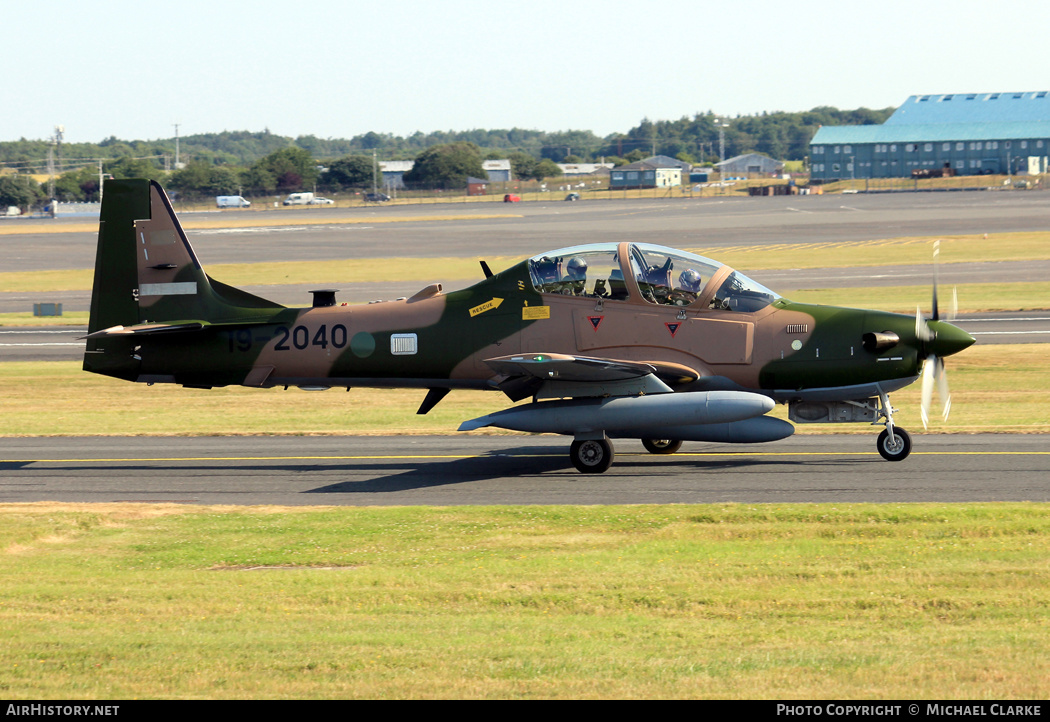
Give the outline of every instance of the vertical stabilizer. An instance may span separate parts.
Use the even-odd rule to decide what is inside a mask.
[[[90,335],[116,326],[131,327],[144,323],[187,322],[235,324],[256,321],[283,307],[221,283],[212,281],[203,270],[162,188],[155,182],[143,179],[106,180],[100,222],[88,331]],[[130,339],[89,338],[85,356],[85,370],[126,376],[135,359],[134,344]]]
[[[141,323],[182,321],[235,322],[249,316],[257,316],[259,309],[281,309],[280,305],[211,280],[203,270],[162,188],[155,182],[142,179],[106,180],[100,226],[89,325],[89,334],[118,325],[126,327]]]

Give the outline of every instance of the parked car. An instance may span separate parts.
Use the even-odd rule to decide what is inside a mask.
[[[308,204],[315,205],[329,205],[336,204],[334,200],[323,197],[316,197],[307,202]]]
[[[521,200],[520,196],[512,194],[506,194],[504,197],[504,202],[520,202]]]
[[[564,200],[567,201],[576,201],[580,200],[580,196],[577,192],[572,192],[567,195]]]
[[[391,197],[386,194],[382,193],[366,193],[364,196],[365,200],[369,202],[383,202],[390,201]]]

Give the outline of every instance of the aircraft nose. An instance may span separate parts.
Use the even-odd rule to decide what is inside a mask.
[[[960,328],[949,323],[941,321],[930,321],[929,326],[935,335],[934,339],[926,343],[926,350],[928,354],[932,354],[942,358],[962,351],[975,343],[975,338]]]

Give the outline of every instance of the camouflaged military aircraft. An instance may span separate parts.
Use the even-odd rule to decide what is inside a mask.
[[[789,418],[797,423],[864,422],[885,427],[876,443],[881,456],[894,462],[906,458],[912,445],[907,431],[895,425],[888,395],[922,377],[923,421],[937,385],[946,415],[950,407],[943,358],[967,348],[975,339],[938,317],[935,286],[933,318],[791,302],[723,264],[694,254],[643,243],[601,243],[550,251],[493,274],[482,260],[483,281],[447,295],[436,282],[407,298],[360,306],[336,305],[334,290],[314,290],[311,308],[288,308],[214,280],[204,272],[161,186],[145,180],[110,180],[105,186],[84,365],[87,371],[143,383],[173,383],[195,388],[235,385],[264,388],[405,387],[428,390],[418,413],[425,414],[453,388],[500,390],[512,401],[532,400],[461,424],[460,431],[490,427],[573,436],[570,458],[580,472],[604,472],[614,460],[611,438],[639,438],[650,453],[673,454],[685,440],[742,443],[774,441],[793,434],[793,424],[766,415],[778,402],[789,404]]]

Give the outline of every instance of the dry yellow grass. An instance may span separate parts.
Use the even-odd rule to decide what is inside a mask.
[[[424,417],[415,413],[426,392],[406,389],[333,389],[326,392],[235,387],[207,390],[190,389],[164,384],[145,386],[85,373],[77,362],[0,363],[0,436],[108,434],[125,435],[298,434],[453,434],[461,421],[505,408],[509,401],[499,392],[455,391]],[[952,416],[947,423],[934,419],[931,431],[1050,433],[1046,409],[1050,407],[1050,345],[1044,344],[974,346],[947,361],[953,396]],[[900,425],[919,430],[919,388],[917,384],[893,395]],[[871,433],[871,427],[863,424],[799,425],[797,433]],[[778,407],[777,413],[786,417],[786,408]]]

